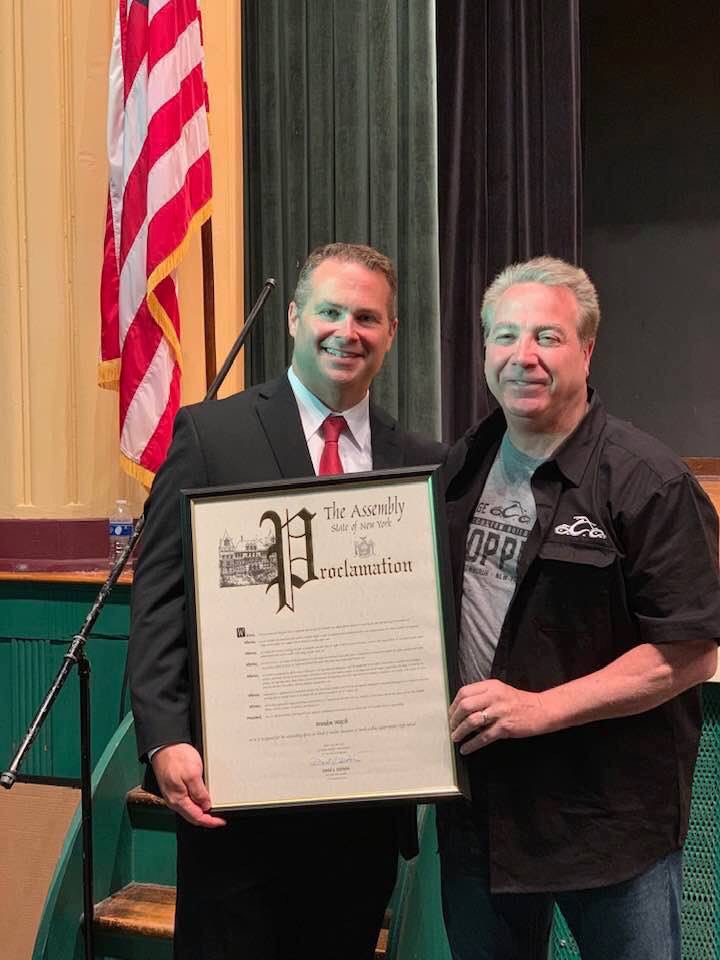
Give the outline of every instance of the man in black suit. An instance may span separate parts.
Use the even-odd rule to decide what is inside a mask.
[[[286,375],[223,400],[182,408],[176,418],[173,441],[166,461],[156,477],[146,509],[147,522],[134,581],[129,669],[139,754],[151,767],[165,801],[177,814],[178,857],[175,958],[183,960],[371,960],[387,900],[394,885],[398,850],[415,855],[414,811],[378,807],[287,812],[257,816],[214,817],[191,727],[179,497],[181,489],[433,463],[445,458],[441,444],[403,432],[392,418],[368,402],[368,389],[392,344],[397,329],[395,268],[389,258],[366,246],[337,243],[316,249],[303,266],[288,314],[289,331],[294,340],[292,366]]]

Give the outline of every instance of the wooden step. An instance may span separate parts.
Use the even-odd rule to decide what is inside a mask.
[[[387,910],[383,920],[383,924],[380,930],[377,943],[375,949],[375,960],[386,960],[388,953],[390,918],[390,914]]]
[[[139,806],[166,808],[165,802],[163,798],[145,790],[140,786],[136,786],[127,793],[126,797],[128,804]]]
[[[155,938],[172,939],[174,924],[175,898],[175,888],[157,884],[131,883],[102,901],[95,906],[95,929],[100,931]]]
[[[131,883],[98,903],[95,909],[95,929],[99,932],[172,940],[174,926],[175,888],[156,884]],[[390,914],[386,911],[375,951],[375,960],[387,960]]]

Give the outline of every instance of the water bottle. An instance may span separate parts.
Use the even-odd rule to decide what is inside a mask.
[[[129,511],[127,500],[117,499],[112,514],[108,522],[109,544],[109,562],[112,567],[129,542],[133,531],[133,521]]]

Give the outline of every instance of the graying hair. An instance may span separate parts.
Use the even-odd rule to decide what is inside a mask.
[[[502,294],[512,285],[524,283],[539,283],[547,285],[564,287],[572,292],[578,305],[578,334],[581,341],[585,343],[596,337],[600,319],[600,310],[596,289],[583,269],[559,259],[548,256],[540,256],[527,261],[514,263],[504,269],[493,281],[485,292],[481,312],[483,331],[487,335],[492,325],[495,307]]]
[[[341,242],[335,242],[315,248],[309,255],[300,270],[293,298],[299,313],[303,310],[310,293],[312,272],[325,260],[332,259],[359,264],[372,271],[377,271],[384,276],[390,289],[390,298],[388,303],[389,319],[394,319],[397,315],[397,294],[398,282],[396,269],[391,259],[376,249],[366,245]]]

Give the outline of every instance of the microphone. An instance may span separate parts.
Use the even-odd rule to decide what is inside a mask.
[[[265,281],[258,297],[239,335],[230,350],[221,368],[209,388],[203,402],[214,399],[227,374],[250,332],[267,299],[276,286],[276,279],[269,277]]]

